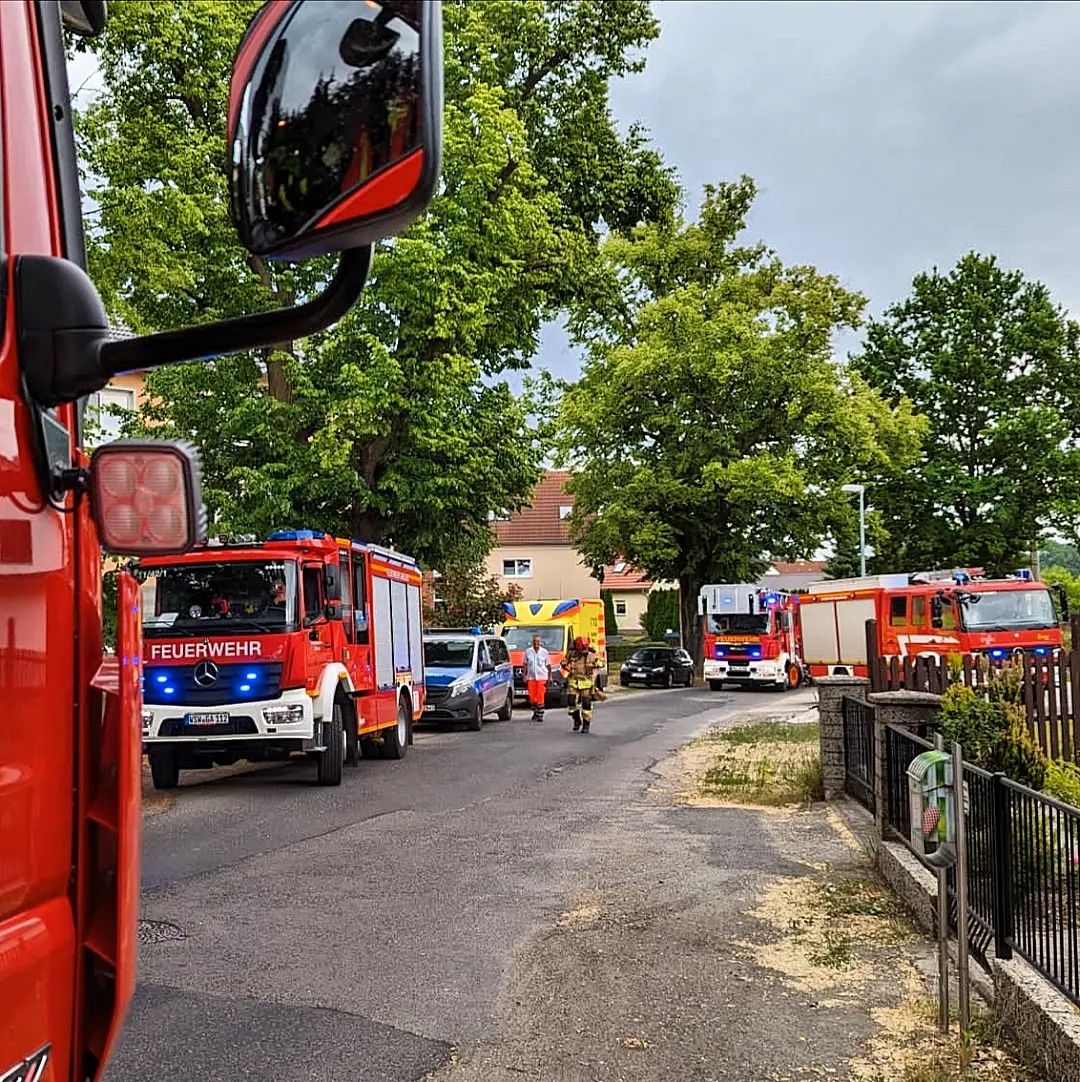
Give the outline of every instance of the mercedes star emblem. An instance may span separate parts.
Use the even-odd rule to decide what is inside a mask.
[[[197,664],[194,670],[194,681],[200,687],[205,688],[210,686],[218,680],[219,674],[219,668],[213,661],[207,660],[203,660]]]

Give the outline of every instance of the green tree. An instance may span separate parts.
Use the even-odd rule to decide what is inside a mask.
[[[616,616],[612,591],[601,589],[601,597],[603,601],[605,614],[605,628],[606,636],[610,638],[619,634],[618,622]]]
[[[653,589],[649,595],[645,612],[642,618],[642,624],[649,642],[664,642],[666,633],[669,629],[677,632],[679,628],[679,595],[676,589]]]
[[[1074,525],[1080,503],[1080,327],[1053,303],[1045,286],[998,265],[996,258],[971,253],[946,274],[935,269],[915,277],[911,295],[868,326],[863,352],[852,360],[855,368],[894,403],[907,398],[930,424],[917,468],[880,475],[872,495],[890,539],[874,561],[883,569],[908,570],[959,565],[981,565],[991,572],[1010,572],[1029,562],[1033,546],[1048,529]]]
[[[642,67],[642,49],[658,32],[656,20],[642,0],[543,3],[500,1],[446,4],[446,84],[444,165],[440,191],[429,212],[403,236],[378,247],[369,284],[360,303],[331,332],[283,348],[153,372],[145,424],[198,442],[205,456],[208,502],[221,529],[255,529],[304,522],[403,547],[430,563],[471,558],[489,544],[488,513],[520,509],[535,486],[547,436],[545,385],[522,397],[511,393],[504,374],[529,366],[543,323],[590,293],[601,235],[671,214],[678,188],[639,129],[620,135],[608,107],[609,83]],[[109,33],[84,45],[98,56],[106,90],[78,118],[79,143],[92,185],[91,269],[111,314],[141,332],[291,304],[321,287],[332,270],[332,259],[285,267],[247,255],[237,244],[227,213],[224,128],[228,70],[238,41],[257,3],[128,0],[111,4]]]
[[[861,565],[859,555],[859,529],[857,506],[833,529],[830,539],[833,546],[833,555],[829,558],[825,572],[826,578],[835,579],[854,577],[860,574]],[[886,535],[880,514],[869,508],[866,513],[866,543],[868,551],[877,552],[886,542]],[[858,497],[850,496],[850,503],[855,504]],[[868,502],[873,496],[869,491],[866,496]],[[868,555],[868,568],[871,559]]]
[[[832,332],[857,322],[864,300],[812,267],[786,266],[764,245],[742,246],[737,242],[755,194],[753,181],[746,179],[707,188],[698,221],[645,225],[606,244],[611,280],[621,287],[603,318],[578,328],[589,346],[583,377],[564,397],[561,419],[562,454],[574,473],[569,485],[576,501],[570,530],[589,563],[625,558],[655,579],[679,582],[686,646],[700,657],[700,629],[696,608],[700,587],[708,581],[753,582],[767,568],[767,554],[786,559],[809,555],[851,511],[841,485],[869,470],[902,463],[913,456],[919,427],[904,403],[893,410],[855,374],[831,358]]]
[[[436,581],[436,593],[440,604],[425,612],[425,624],[435,627],[488,627],[503,622],[503,603],[519,600],[523,592],[516,583],[504,588],[498,579],[487,574],[482,562],[465,560],[446,565]]]
[[[1044,541],[1039,554],[1040,558],[1040,563],[1043,568],[1062,568],[1074,576],[1080,577],[1080,550],[1074,545],[1049,539]]]

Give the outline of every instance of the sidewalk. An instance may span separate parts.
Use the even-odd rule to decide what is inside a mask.
[[[564,1082],[793,1082],[818,1078],[892,1082],[944,1082],[948,1075],[911,1073],[911,1048],[934,1040],[933,945],[917,934],[871,870],[869,852],[830,808],[735,807],[695,796],[703,755],[700,743],[655,766],[649,786],[605,818],[569,858],[571,879],[580,885],[570,904],[529,944],[505,990],[496,1040],[461,1050],[453,1063],[431,1076],[438,1082]],[[993,1052],[978,1053],[971,1078],[999,1082],[1024,1077]],[[784,710],[780,703],[739,720],[759,722]]]

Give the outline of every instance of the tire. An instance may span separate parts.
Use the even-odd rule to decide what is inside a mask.
[[[409,713],[404,699],[399,699],[396,723],[394,727],[384,730],[382,745],[382,755],[384,759],[399,760],[405,756],[408,745],[409,739],[410,720]]]
[[[723,681],[719,680],[711,679],[707,681],[711,691],[717,692],[723,690]]]
[[[789,691],[798,689],[802,682],[802,674],[798,667],[792,664],[788,666],[786,674],[786,682],[785,689]]]
[[[323,735],[325,742],[325,750],[317,754],[316,766],[317,774],[317,784],[321,786],[337,786],[341,784],[345,750],[344,713],[340,699],[335,699],[332,710],[330,726],[323,725]]]
[[[469,719],[467,723],[467,727],[468,731],[476,732],[481,730],[483,725],[483,708],[482,699],[479,695],[476,702],[474,713]]]
[[[694,674],[693,670],[688,672],[684,686],[687,688],[693,687],[694,681]]]
[[[630,679],[620,678],[620,686],[625,687],[629,687],[631,684]]]
[[[346,766],[354,767],[359,765],[361,755],[360,748],[360,739],[358,731],[358,720],[354,705],[351,701],[343,701],[342,705],[343,711],[344,733],[344,762]]]
[[[665,674],[663,684],[664,688],[669,689],[673,687],[674,681],[672,670],[668,669]]]
[[[505,704],[497,713],[496,716],[500,721],[508,721],[512,719],[514,704],[513,691],[512,687],[508,692]]]
[[[178,783],[180,771],[178,754],[174,748],[162,748],[148,750],[148,756],[153,785],[157,791],[174,789]]]

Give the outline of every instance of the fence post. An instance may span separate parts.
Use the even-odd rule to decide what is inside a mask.
[[[994,857],[992,869],[993,883],[993,918],[996,958],[1006,961],[1012,957],[1011,939],[1014,933],[1013,899],[1011,857],[1011,820],[1007,790],[1004,784],[1005,775],[999,771],[992,776],[991,792],[993,847]]]
[[[869,682],[863,678],[851,676],[831,676],[816,679],[820,728],[820,748],[825,796],[830,801],[835,794],[844,792],[846,775],[846,762],[842,700],[846,694],[865,701]]]
[[[867,672],[870,682],[870,691],[876,691],[884,690],[882,685],[881,662],[877,650],[877,621],[872,618],[865,621],[865,642],[867,661]]]

